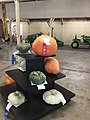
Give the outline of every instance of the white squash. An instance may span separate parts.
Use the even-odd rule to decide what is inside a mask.
[[[67,102],[66,101],[63,95],[61,94],[63,93],[61,93],[55,89],[51,89],[51,90],[44,92],[43,96],[43,100],[47,103],[52,105],[59,104],[61,101],[63,105]]]
[[[51,90],[44,92],[43,96],[43,100],[47,103],[52,105],[59,104],[61,102],[60,97],[61,93],[55,89],[51,89]]]
[[[23,103],[25,102],[25,96],[19,91],[15,91],[17,92],[13,92],[8,95],[8,102],[15,106],[16,107],[17,107]]]

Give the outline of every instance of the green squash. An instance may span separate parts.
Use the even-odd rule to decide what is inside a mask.
[[[29,49],[30,51],[31,45],[28,43],[21,43],[17,45],[16,49],[20,51],[18,52],[24,53],[28,52]]]
[[[29,76],[29,80],[34,84],[35,84],[39,85],[44,83],[46,79],[46,77],[44,73],[40,71],[34,71],[30,73]]]

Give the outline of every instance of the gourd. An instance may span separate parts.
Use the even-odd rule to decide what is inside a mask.
[[[60,72],[60,66],[58,61],[54,58],[48,57],[50,58],[46,58],[45,61],[45,71],[52,74],[56,74]]]
[[[46,78],[45,74],[43,72],[39,71],[34,71],[30,73],[29,76],[29,80],[34,84],[40,85],[41,84],[45,82]]]
[[[16,91],[11,93],[8,95],[8,102],[9,102],[13,105],[17,107],[18,106],[25,102],[25,97],[20,91]]]
[[[26,61],[21,61],[19,65],[20,68],[24,71],[26,71]]]
[[[31,47],[29,43],[21,43],[19,44],[18,44],[16,48],[18,48],[16,49],[20,51],[18,52],[24,53],[28,52],[28,49],[29,51]]]
[[[55,105],[55,104],[59,104],[61,102],[60,97],[61,93],[55,89],[51,89],[51,90],[44,92],[43,96],[43,100],[48,104]]]
[[[35,41],[34,41],[32,45],[32,49],[37,55],[44,56],[50,56],[55,54],[57,50],[57,44],[55,39],[54,38],[47,35],[42,35],[38,37],[37,37]]]

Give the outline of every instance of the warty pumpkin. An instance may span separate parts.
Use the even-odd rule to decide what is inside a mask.
[[[16,48],[20,53],[24,53],[28,52],[28,49],[29,51],[31,47],[29,43],[19,43],[16,47]]]
[[[32,45],[32,49],[37,55],[44,56],[50,56],[55,54],[57,50],[57,44],[55,39],[54,38],[47,35],[42,35],[37,38],[36,39],[33,43]]]
[[[49,57],[45,59],[45,70],[47,73],[56,74],[60,72],[60,66],[58,61],[54,58]]]
[[[29,80],[34,84],[39,85],[44,83],[46,79],[46,77],[44,73],[40,71],[34,71],[30,73],[29,76]]]

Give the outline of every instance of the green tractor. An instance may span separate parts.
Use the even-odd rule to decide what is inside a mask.
[[[41,35],[42,35],[41,31],[40,33],[30,34],[32,35],[27,35],[27,38],[25,40],[26,43],[30,43],[31,46],[32,44],[36,38],[40,36]]]
[[[31,46],[32,44],[36,38],[43,34],[44,33],[39,32],[41,33],[37,33],[29,35],[27,37],[25,40],[26,43],[30,43]],[[64,42],[59,40],[58,38],[54,37],[52,37],[56,40],[57,44],[58,47],[63,47],[64,46]]]
[[[57,44],[58,47],[63,47],[64,46],[64,42],[55,37],[52,37],[56,40]]]
[[[76,34],[74,39],[73,39],[71,44],[72,48],[78,48],[80,44],[81,45],[88,45],[90,49],[90,36],[86,36],[84,35],[80,36],[83,37],[81,39],[77,37],[77,36]]]

